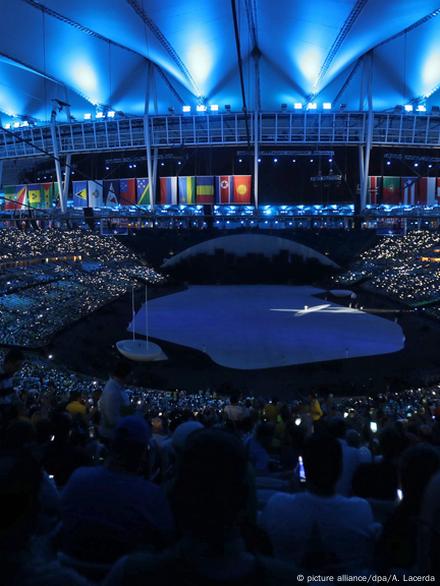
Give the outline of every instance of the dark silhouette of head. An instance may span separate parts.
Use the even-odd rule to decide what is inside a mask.
[[[222,540],[226,532],[236,526],[241,514],[245,509],[248,493],[247,470],[247,460],[245,450],[240,441],[232,434],[219,429],[195,431],[188,440],[176,481],[175,491],[178,515],[184,531],[192,534],[211,542]]]
[[[21,367],[24,359],[24,355],[22,351],[18,349],[13,348],[8,351],[5,356],[4,363],[4,371],[8,374],[13,374],[18,371]]]
[[[437,451],[430,444],[420,444],[410,448],[403,453],[400,464],[400,478],[403,495],[403,502],[413,507],[418,511],[427,485],[435,473],[439,471],[440,465],[440,457]]]
[[[110,372],[111,376],[116,379],[122,381],[120,382],[125,382],[130,374],[132,370],[132,368],[129,362],[125,360],[118,360],[113,366]]]
[[[307,482],[307,486],[310,491],[318,494],[329,495],[333,494],[338,480],[342,470],[342,449],[338,440],[330,435],[322,433],[319,434],[315,433],[306,440],[303,451],[303,459]]]

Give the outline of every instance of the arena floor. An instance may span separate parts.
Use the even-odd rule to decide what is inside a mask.
[[[245,370],[272,368],[327,361],[385,354],[400,351],[404,345],[404,335],[400,326],[391,320],[326,301],[316,296],[323,290],[305,286],[190,286],[187,290],[151,300],[148,307],[149,317],[149,335],[156,339],[174,343],[204,352],[216,363],[224,367]],[[145,336],[145,306],[135,316],[135,331]]]

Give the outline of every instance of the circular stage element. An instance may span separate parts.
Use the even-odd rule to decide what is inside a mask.
[[[117,341],[116,346],[119,352],[125,357],[130,360],[140,362],[148,362],[160,360],[163,356],[162,349],[158,345],[151,342],[138,339],[135,340],[131,339]]]

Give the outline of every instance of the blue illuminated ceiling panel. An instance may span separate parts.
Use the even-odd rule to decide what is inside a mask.
[[[227,104],[237,112],[243,107],[231,6],[229,1],[207,0],[16,0],[3,0],[0,24],[0,111],[5,115],[31,116],[43,121],[50,117],[50,100],[56,98],[68,101],[76,119],[105,106],[128,115],[140,115],[144,113],[148,62],[153,73],[150,89],[150,110],[161,113],[180,112],[183,105],[191,105],[194,112],[197,103],[218,104],[222,112]],[[331,102],[337,108],[344,103],[347,110],[358,110],[363,67],[359,62],[372,50],[374,109],[385,110],[415,99],[428,99],[428,106],[437,104],[440,81],[440,17],[434,12],[440,8],[439,0],[313,0],[236,0],[242,59],[244,89],[248,108],[253,109],[258,99],[262,110],[279,110],[283,103],[293,112],[293,102],[317,101],[319,110],[323,102]],[[253,55],[260,54],[257,69]]]

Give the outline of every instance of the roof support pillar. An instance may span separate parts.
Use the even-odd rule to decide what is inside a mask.
[[[259,115],[256,110],[254,113],[254,174],[254,204],[256,209],[258,209],[259,201],[259,166],[258,162],[259,146]]]
[[[372,91],[373,59],[373,53],[371,52],[367,56],[368,61],[365,65],[368,67],[367,94],[368,107],[367,122],[365,145],[365,149],[363,169],[363,183],[360,192],[360,210],[361,214],[365,210],[367,202],[368,181],[369,173],[370,157],[372,145],[373,126],[374,118],[373,110]]]
[[[151,62],[148,62],[147,68],[145,100],[144,117],[144,135],[146,148],[147,170],[149,182],[150,198],[151,209],[154,209],[156,189],[155,178],[153,174],[153,169],[151,151],[151,144],[150,121],[149,111],[151,87],[151,79],[153,74],[153,70]]]
[[[59,153],[58,141],[56,129],[56,119],[57,115],[55,107],[51,114],[51,126],[50,124],[53,153],[54,155],[55,168],[60,199],[61,212],[65,214],[67,210],[67,196],[65,199],[65,195],[63,191],[63,186]]]
[[[63,190],[63,198],[66,203],[67,201],[70,181],[71,167],[72,155],[69,153],[66,158],[65,173],[64,183]]]

